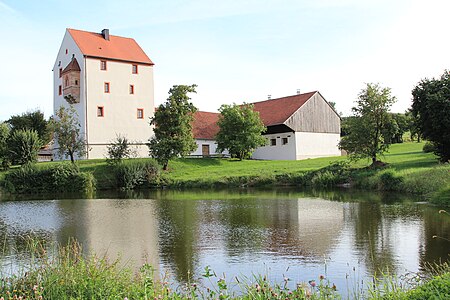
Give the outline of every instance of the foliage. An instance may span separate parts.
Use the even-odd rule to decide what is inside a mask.
[[[129,160],[125,162],[114,166],[114,172],[116,180],[117,187],[123,190],[129,190],[137,188],[148,187],[155,186],[158,182],[160,174],[160,170],[159,166],[157,162],[153,160]]]
[[[437,192],[431,197],[430,202],[434,204],[439,205],[450,207],[450,185],[445,188],[442,189]]]
[[[425,153],[434,153],[437,149],[435,144],[429,141],[427,141],[423,147],[422,151]]]
[[[150,121],[150,125],[155,125],[154,131],[154,135],[150,140],[148,146],[150,151],[150,155],[155,158],[159,163],[163,165],[163,169],[167,171],[169,160],[178,157],[183,157],[188,155],[195,150],[197,146],[192,134],[192,127],[193,115],[197,110],[193,104],[189,100],[188,93],[195,93],[196,84],[190,86],[182,85],[174,85],[169,91],[169,96],[165,103],[160,105],[155,112],[154,116]]]
[[[107,147],[107,158],[106,162],[111,165],[113,165],[121,163],[123,159],[129,158],[133,156],[133,152],[130,146],[128,139],[124,136],[118,135],[114,141],[109,145]]]
[[[3,122],[4,123],[0,123],[0,159],[2,163],[3,169],[7,169],[8,160],[7,157],[7,140],[9,136],[10,132],[10,128],[7,124]]]
[[[42,145],[37,132],[36,131],[27,129],[23,130],[19,129],[20,130],[14,130],[10,135],[7,141],[8,147],[7,145],[8,158],[12,163],[24,165],[22,164],[32,163],[37,161],[38,151]]]
[[[35,165],[25,165],[18,169],[13,170],[6,174],[4,181],[4,183],[6,190],[12,193],[28,194],[35,193],[52,193],[75,192],[89,192],[95,190],[95,180],[91,173],[84,173],[80,172],[78,167],[74,164],[66,163],[61,163],[45,168],[39,168]]]
[[[450,160],[450,71],[445,71],[440,79],[425,79],[418,83],[412,92],[413,98],[412,113],[416,120],[416,124],[422,135],[426,139],[433,142],[436,146],[435,153],[439,156],[441,161],[445,162]]]
[[[81,126],[78,120],[78,116],[75,110],[72,106],[68,109],[61,106],[57,111],[54,116],[53,121],[53,125],[55,137],[57,144],[57,152],[60,157],[64,157],[69,156],[72,163],[74,163],[75,155],[82,156],[86,153],[85,141],[83,137],[80,132]]]
[[[267,131],[259,116],[259,112],[253,111],[253,105],[245,104],[240,106],[235,104],[231,105],[224,105],[219,108],[220,115],[217,123],[219,127],[219,131],[216,137],[217,145],[217,151],[222,152],[227,149],[232,157],[240,159],[249,158],[254,150],[258,147],[266,144],[266,139],[261,134]]]
[[[391,96],[391,92],[389,88],[383,88],[377,84],[367,84],[366,88],[361,91],[356,102],[356,106],[352,108],[354,117],[347,120],[349,134],[341,138],[340,147],[346,151],[352,159],[371,158],[374,166],[377,161],[377,157],[385,152],[389,146],[389,138],[386,139],[387,134],[392,136],[392,122],[388,112],[390,107],[395,101],[395,97]]]
[[[37,111],[32,111],[24,113],[20,115],[15,115],[10,118],[7,122],[10,126],[12,131],[21,130],[33,130],[37,132],[40,139],[43,145],[47,144],[51,141],[52,137],[52,129],[49,121],[46,120],[43,113],[39,110],[35,110]]]

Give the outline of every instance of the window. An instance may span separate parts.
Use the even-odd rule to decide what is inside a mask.
[[[107,62],[105,60],[101,60],[100,63],[100,69],[103,70],[107,70]]]
[[[276,139],[270,139],[270,145],[272,146],[276,146]]]
[[[134,64],[132,66],[132,74],[138,74],[138,65]]]
[[[102,106],[98,106],[97,109],[97,116],[100,117],[104,117],[104,107]]]
[[[68,53],[68,49],[65,49],[65,53],[67,56]]]
[[[284,145],[288,144],[288,138],[287,137],[283,137],[282,140],[282,145]]]
[[[144,109],[139,108],[138,110],[137,108],[137,118],[139,119],[143,119],[144,117]]]
[[[78,80],[75,80],[75,85],[78,85]]]
[[[69,79],[67,75],[65,78],[65,80],[64,87],[68,87],[69,85]]]
[[[130,94],[134,94],[134,85],[130,85],[129,88],[129,92]]]
[[[105,82],[104,85],[104,92],[106,93],[110,93],[110,84],[109,82]]]
[[[62,85],[59,85],[59,89],[58,94],[61,95],[62,95]]]
[[[62,76],[62,68],[59,68],[59,78],[63,77]]]

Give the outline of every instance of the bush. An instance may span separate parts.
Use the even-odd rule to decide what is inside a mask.
[[[450,207],[450,187],[448,187],[441,190],[433,195],[430,202],[434,204],[439,205]]]
[[[46,193],[79,192],[89,192],[95,190],[95,179],[91,173],[81,173],[76,165],[69,163],[63,163],[44,169],[40,169],[35,166],[37,165],[27,164],[18,169],[13,170],[6,174],[4,181],[5,188],[8,192],[25,194],[36,193]]]
[[[401,176],[397,176],[393,171],[386,171],[379,176],[378,187],[379,190],[386,191],[397,191],[401,189],[400,185],[401,186],[403,182],[403,178]]]
[[[39,138],[38,133],[34,130],[17,130],[12,133],[8,139],[7,146],[8,150],[8,156],[12,162],[11,163],[24,165],[25,164],[35,162],[37,159],[38,152],[41,146],[41,142]]]
[[[130,148],[129,142],[127,138],[122,136],[118,135],[115,140],[111,145],[107,146],[107,157],[106,162],[111,165],[115,165],[120,163],[123,159],[129,158],[133,155],[133,151]]]
[[[426,153],[434,153],[437,149],[435,144],[431,142],[427,141],[423,147],[423,152]]]
[[[147,187],[157,185],[159,180],[160,174],[160,167],[156,161],[152,159],[144,160],[128,160],[114,166],[114,174],[116,179],[116,183],[119,188],[123,190],[128,190],[142,187],[147,186]]]

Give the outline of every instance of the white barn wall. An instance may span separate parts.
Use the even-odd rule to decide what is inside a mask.
[[[200,139],[196,139],[195,141],[197,145],[197,149],[189,155],[196,156],[201,156],[202,154],[202,145],[209,145],[210,150],[210,154],[212,155],[217,154],[221,154],[216,152],[217,150],[217,144],[215,140]],[[227,155],[228,153],[229,152],[225,150],[222,154]]]
[[[295,132],[295,138],[297,151],[296,158],[298,160],[310,158],[326,157],[333,156],[340,156],[341,152],[338,147],[338,144],[340,140],[340,134],[336,133],[325,133],[303,132]]]
[[[268,139],[266,146],[260,147],[256,149],[251,158],[257,159],[272,160],[296,160],[296,135],[292,132],[288,133],[284,133],[272,134],[263,135]],[[270,146],[270,139],[276,139],[276,146]],[[282,146],[282,138],[288,138],[288,143]]]

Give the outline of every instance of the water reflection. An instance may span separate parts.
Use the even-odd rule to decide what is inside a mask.
[[[187,276],[198,277],[204,267],[209,264],[218,273],[225,272],[230,279],[235,275],[251,276],[252,272],[265,272],[268,268],[278,281],[289,266],[290,277],[295,280],[308,280],[324,273],[324,262],[326,258],[329,277],[338,284],[346,287],[345,276],[351,268],[356,265],[364,276],[387,270],[401,274],[407,271],[418,271],[428,262],[448,259],[450,244],[450,219],[448,215],[438,213],[438,208],[412,202],[402,197],[351,191],[309,191],[277,190],[261,191],[240,190],[234,191],[159,191],[122,194],[99,194],[97,199],[18,201],[0,202],[0,237],[4,251],[0,253],[2,266],[13,266],[27,259],[27,251],[24,236],[30,236],[49,244],[56,242],[65,244],[71,236],[80,241],[88,253],[106,254],[113,259],[120,255],[122,260],[136,269],[145,262],[149,262],[161,273],[167,272],[180,282],[187,280]],[[433,239],[433,234],[443,238]]]

